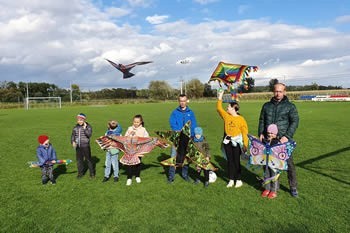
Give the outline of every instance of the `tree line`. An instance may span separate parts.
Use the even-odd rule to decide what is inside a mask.
[[[87,100],[110,99],[156,99],[161,100],[176,99],[181,90],[172,87],[165,81],[151,81],[149,84],[147,89],[138,89],[135,87],[129,89],[121,88],[107,88],[95,91],[81,91],[79,85],[75,84],[72,84],[70,89],[61,88],[54,84],[33,82],[29,83],[21,82],[17,83],[10,81],[0,81],[0,102],[23,102],[27,95],[27,89],[29,97],[61,97],[62,101],[74,101]],[[197,79],[192,79],[184,85],[182,92],[187,94],[191,98],[214,97],[216,96],[216,89],[212,89],[211,85],[207,83],[203,83]],[[341,86],[323,86],[313,83],[311,85],[297,86],[287,86],[288,91],[326,90],[343,89]],[[254,86],[254,79],[248,79],[249,90],[244,90],[244,92],[265,92],[272,91],[274,84],[278,82],[278,79],[271,79],[268,85],[264,86]]]

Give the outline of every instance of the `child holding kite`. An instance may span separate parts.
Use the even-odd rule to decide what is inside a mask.
[[[130,137],[149,137],[149,134],[144,126],[144,123],[142,115],[138,114],[133,117],[133,122],[132,126],[128,127],[127,132],[126,130],[125,136]],[[129,186],[132,184],[132,178],[133,174],[136,178],[135,179],[137,183],[141,183],[140,173],[141,171],[141,157],[140,159],[140,163],[139,163],[135,165],[126,165],[127,179],[126,185]]]
[[[264,166],[265,171],[264,176],[264,180],[267,180],[276,176],[276,179],[270,181],[265,184],[265,189],[260,196],[264,197],[268,197],[270,199],[276,198],[277,196],[277,192],[279,188],[278,173],[274,170],[268,166]],[[266,145],[272,146],[280,143],[280,142],[277,136],[278,132],[278,128],[276,124],[270,124],[267,128],[267,138],[263,139],[263,143],[268,144]]]
[[[200,127],[196,127],[194,130],[194,135],[193,141],[195,145],[201,153],[205,156],[207,161],[211,160],[210,159],[209,145],[206,139],[203,135],[203,129]],[[207,187],[208,187],[209,183],[209,170],[202,169],[198,166],[197,167],[198,176],[196,179],[194,183],[195,184],[201,183],[200,182],[200,177],[199,179],[202,170],[203,170],[205,180],[204,182],[204,186]]]
[[[115,148],[114,148],[106,150],[106,155],[105,166],[104,177],[102,181],[103,182],[104,182],[108,181],[110,177],[111,167],[113,168],[114,182],[118,182],[119,178],[119,162],[118,160],[119,150]],[[108,122],[108,128],[105,134],[107,136],[113,135],[117,136],[121,136],[122,131],[122,127],[116,120],[112,120]]]
[[[50,142],[49,137],[46,135],[40,135],[38,138],[39,145],[36,150],[36,154],[39,162],[38,165],[39,165],[41,169],[42,179],[42,184],[45,185],[47,184],[49,180],[50,180],[52,184],[56,184],[56,181],[53,175],[53,165],[56,159],[56,152],[51,143]]]
[[[221,88],[218,93],[217,110],[220,116],[224,121],[224,135],[223,146],[227,161],[228,165],[228,175],[229,181],[226,187],[229,188],[233,187],[238,188],[242,186],[243,184],[241,180],[241,170],[240,157],[241,153],[246,151],[248,146],[248,127],[246,121],[238,112],[239,108],[239,104],[236,102],[230,102],[228,106],[226,112],[222,106],[222,100],[224,92]]]

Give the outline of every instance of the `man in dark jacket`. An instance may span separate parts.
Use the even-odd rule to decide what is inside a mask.
[[[261,141],[267,137],[267,126],[271,124],[276,124],[278,127],[278,137],[280,138],[280,142],[283,143],[293,139],[293,136],[297,128],[299,123],[299,119],[298,112],[295,105],[289,101],[286,95],[286,89],[285,85],[281,83],[274,84],[274,97],[270,101],[265,103],[262,108],[259,119],[258,134]],[[293,160],[293,156],[287,160],[288,168],[288,178],[290,189],[291,194],[294,198],[298,196],[297,185],[296,172]]]
[[[71,137],[71,141],[72,145],[76,150],[76,156],[78,172],[77,178],[81,178],[83,176],[84,170],[84,157],[87,161],[91,179],[92,178],[95,178],[95,171],[94,166],[92,162],[91,153],[90,142],[90,138],[92,134],[92,129],[91,125],[86,122],[86,118],[85,114],[81,113],[77,115],[77,123],[75,127],[73,128]]]

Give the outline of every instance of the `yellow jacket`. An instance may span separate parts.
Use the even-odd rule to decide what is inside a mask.
[[[222,100],[218,100],[217,103],[217,111],[224,121],[224,128],[226,135],[233,137],[237,136],[242,135],[243,139],[243,144],[247,149],[248,147],[248,127],[246,121],[243,117],[239,115],[237,116],[233,116],[225,111],[222,107]]]

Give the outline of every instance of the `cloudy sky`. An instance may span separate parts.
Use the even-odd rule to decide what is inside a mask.
[[[200,79],[203,83],[208,81],[219,61],[258,66],[260,70],[253,74],[257,85],[267,85],[270,78],[276,78],[290,85],[305,85],[314,82],[321,85],[339,85],[350,88],[350,5],[349,0],[220,0],[32,0],[0,0],[0,69],[1,81],[46,82],[55,84],[62,88],[68,88],[71,82],[77,84],[84,90],[96,90],[104,88],[147,88],[150,80],[165,80],[174,87],[179,87],[180,80]],[[124,81],[121,73],[104,60],[109,59],[117,63],[127,64],[139,61],[153,61],[153,63],[136,67],[132,70],[135,76]]]

